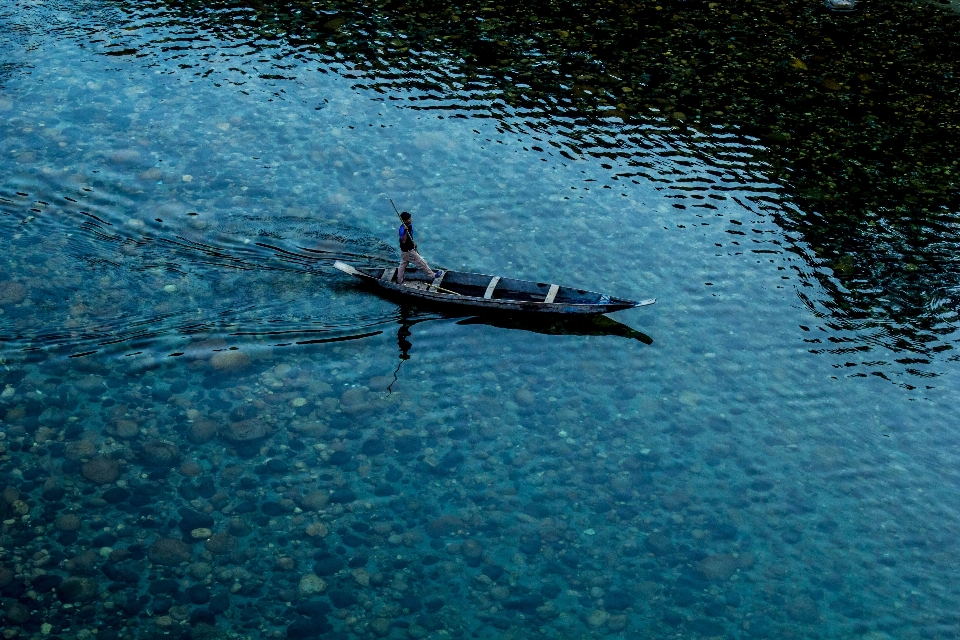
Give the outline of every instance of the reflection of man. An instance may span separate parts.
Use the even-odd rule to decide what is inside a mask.
[[[399,360],[404,361],[410,359],[409,351],[412,347],[412,343],[407,339],[412,333],[408,324],[402,323],[401,322],[397,335],[398,346],[400,350]]]
[[[402,222],[399,231],[399,241],[401,253],[401,260],[398,268],[396,277],[399,284],[403,283],[405,270],[408,263],[412,263],[425,272],[430,279],[432,280],[441,275],[442,271],[434,272],[419,254],[413,238],[412,219],[410,212],[405,211],[399,214]]]
[[[407,338],[412,335],[411,327],[419,321],[409,321],[409,313],[406,307],[401,306],[399,326],[397,334],[397,340],[400,351],[398,364],[393,377],[393,381],[387,388],[388,392],[392,394],[392,386],[396,383],[398,373],[403,362],[410,359],[409,351],[412,347],[412,343]]]

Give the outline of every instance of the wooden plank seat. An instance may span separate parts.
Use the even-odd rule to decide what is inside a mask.
[[[544,301],[547,305],[553,303],[559,290],[559,285],[551,284],[548,292],[546,297]]]
[[[447,271],[443,271],[439,276],[434,278],[430,285],[429,290],[432,292],[436,292],[443,280],[447,273]]]
[[[500,276],[495,276],[491,278],[484,294],[484,299],[492,299],[493,294],[496,287],[501,278]]]

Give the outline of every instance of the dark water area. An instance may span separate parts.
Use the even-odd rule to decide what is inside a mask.
[[[399,1],[361,7],[333,3],[306,11],[294,5],[266,3],[250,13],[243,4],[223,3],[221,12],[203,13],[209,29],[238,29],[258,47],[280,49],[283,62],[260,77],[296,79],[296,65],[288,62],[307,51],[327,63],[347,64],[342,73],[355,87],[414,102],[411,108],[452,112],[453,117],[513,118],[506,125],[545,135],[556,148],[547,152],[572,160],[585,155],[608,161],[607,186],[638,177],[665,183],[678,207],[710,208],[708,198],[724,198],[729,185],[708,170],[680,175],[658,166],[655,156],[670,152],[651,131],[634,130],[617,142],[593,134],[597,124],[617,120],[671,128],[678,135],[715,134],[717,127],[761,140],[765,148],[751,150],[750,168],[788,189],[795,208],[768,212],[782,228],[797,235],[813,263],[829,267],[832,277],[818,279],[833,294],[827,310],[845,326],[861,330],[894,324],[898,335],[882,337],[892,345],[928,357],[950,348],[938,336],[949,333],[958,280],[952,257],[957,244],[952,220],[958,204],[957,159],[960,155],[957,112],[958,17],[926,3],[870,3],[853,15],[834,15],[813,3],[760,2],[596,3],[585,6],[538,2],[511,7],[482,3],[442,8]],[[189,4],[174,6],[195,24],[196,14]],[[715,163],[712,152],[693,151],[707,166]],[[764,211],[764,196],[755,196],[756,206]]]
[[[958,18],[933,4],[864,2],[850,15],[796,2],[468,3],[89,3],[10,2],[0,6],[0,608],[4,638],[742,638],[954,638],[960,636],[958,555],[957,317]],[[579,286],[658,304],[589,320],[479,317],[397,303],[361,288],[331,267],[336,259],[367,267],[395,265],[396,220],[388,198],[414,213],[422,251],[431,265]]]
[[[523,148],[560,164],[596,158],[596,189],[645,182],[667,190],[678,224],[701,224],[688,216],[724,218],[716,203],[739,195],[754,213],[785,233],[786,242],[769,244],[736,218],[716,220],[732,238],[717,244],[735,252],[793,252],[805,267],[796,277],[813,279],[829,296],[800,299],[825,318],[821,328],[845,347],[821,349],[830,354],[868,350],[878,341],[902,356],[882,366],[936,373],[912,367],[950,356],[958,281],[955,267],[958,135],[956,79],[958,16],[928,3],[869,3],[853,14],[833,14],[814,4],[776,2],[647,4],[598,3],[585,7],[539,2],[516,7],[479,4],[438,8],[414,3],[297,5],[284,3],[163,3],[89,8],[98,19],[81,23],[61,17],[57,32],[78,37],[115,30],[84,45],[94,54],[125,61],[155,58],[172,64],[187,79],[271,95],[270,100],[289,101],[312,73],[336,73],[387,106],[497,122],[496,135],[508,137],[514,131],[531,136]],[[40,16],[26,16],[10,34],[11,47],[37,41],[45,31]],[[731,160],[785,193],[771,204],[768,189],[726,171]],[[80,122],[105,116],[92,104],[73,112]],[[6,74],[15,74],[20,63],[7,62]],[[211,46],[211,38],[230,43],[224,49]],[[224,177],[207,183],[215,187],[230,184]],[[318,97],[315,111],[329,105]]]

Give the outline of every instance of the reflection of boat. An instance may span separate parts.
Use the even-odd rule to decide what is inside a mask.
[[[394,279],[396,268],[358,268],[338,261],[333,265],[337,269],[394,293],[431,302],[499,311],[548,314],[594,315],[654,304],[655,298],[638,302],[617,298],[594,292],[556,285],[465,272],[445,271],[432,281],[417,269],[407,270],[403,284],[397,284]]]
[[[527,331],[549,335],[582,336],[612,336],[634,339],[648,345],[653,344],[653,339],[649,336],[608,317],[600,315],[590,316],[540,316],[500,314],[491,314],[464,317],[460,313],[419,314],[413,306],[401,305],[399,309],[397,340],[399,351],[399,361],[392,380],[396,382],[402,363],[410,358],[412,331],[412,327],[423,322],[461,317],[455,324],[460,325],[484,325],[506,329]],[[387,388],[388,392],[392,390],[393,382]]]
[[[522,330],[549,335],[591,336],[613,336],[634,339],[648,345],[654,342],[651,337],[628,326],[606,316],[574,317],[531,318],[506,315],[472,317],[458,321],[457,325],[475,325],[482,324],[501,328]]]

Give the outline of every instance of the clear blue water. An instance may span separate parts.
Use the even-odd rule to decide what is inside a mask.
[[[846,286],[789,224],[799,205],[766,171],[761,140],[728,128],[680,129],[667,120],[543,118],[501,105],[499,118],[482,117],[497,100],[482,92],[445,101],[413,82],[377,93],[329,57],[316,58],[269,25],[251,42],[170,8],[22,4],[3,8],[5,72],[0,99],[0,330],[3,498],[0,591],[8,637],[257,637],[732,637],[909,638],[958,636],[956,367],[952,359],[905,343],[914,325],[845,317],[836,297]],[[402,306],[359,288],[331,268],[333,258],[391,265],[396,222],[388,197],[416,214],[422,252],[432,265],[574,285],[631,298],[658,297],[656,306],[615,314],[616,323],[547,326],[469,318]],[[930,304],[937,344],[949,344],[953,311]],[[559,154],[574,136],[609,154]]]

